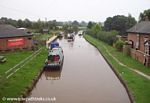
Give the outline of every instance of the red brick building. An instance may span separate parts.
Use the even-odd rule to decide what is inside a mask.
[[[131,50],[130,53],[133,58],[139,61],[145,65],[148,66],[150,66],[150,21],[143,21],[139,23],[132,27],[131,29],[127,30],[128,34],[128,41],[131,46]]]
[[[33,46],[32,36],[34,35],[30,34],[29,34],[24,31],[18,29],[10,25],[6,25],[2,24],[0,26],[0,51],[12,50],[19,49],[31,49]]]

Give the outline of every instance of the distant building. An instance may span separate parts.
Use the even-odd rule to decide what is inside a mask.
[[[131,48],[131,56],[135,59],[139,61],[145,65],[148,66],[150,66],[150,21],[143,21],[139,23],[132,27],[131,29],[127,30],[128,36],[128,41],[131,46],[132,50]]]
[[[27,28],[22,28],[24,27],[20,28],[17,28],[20,30],[27,31]]]
[[[59,29],[62,29],[64,27],[62,26],[55,26]]]
[[[0,26],[0,51],[12,50],[19,49],[31,49],[33,47],[33,43],[32,39],[33,35],[31,34],[29,34],[22,30],[20,30],[10,25],[3,24],[1,25]]]
[[[44,28],[42,31],[43,33],[47,33],[48,34],[49,33],[49,29],[48,28]]]

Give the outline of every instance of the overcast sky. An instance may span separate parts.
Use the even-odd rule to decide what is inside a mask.
[[[142,12],[146,9],[150,9],[150,0],[0,0],[0,17],[6,17],[16,19],[23,19],[27,18],[31,20],[37,20],[40,18],[41,20],[45,20],[46,17],[48,21],[49,20],[53,20],[55,19],[58,21],[67,21],[71,20],[71,21],[75,20],[82,21],[96,21],[101,22],[105,21],[107,17],[111,17],[115,15],[123,15],[127,16],[129,13],[138,20],[138,19],[140,12]]]

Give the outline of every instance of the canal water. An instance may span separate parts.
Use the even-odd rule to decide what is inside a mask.
[[[130,102],[129,98],[125,89],[107,63],[97,49],[90,44],[82,37],[76,36],[74,42],[68,42],[67,39],[57,39],[64,51],[64,61],[62,69],[57,71],[44,71],[41,77],[29,96],[29,97],[33,98],[37,97],[36,98],[48,99],[50,100],[45,100],[38,102],[41,103],[130,103]],[[34,102],[26,102],[28,103],[32,103]],[[34,103],[38,103],[37,101]]]

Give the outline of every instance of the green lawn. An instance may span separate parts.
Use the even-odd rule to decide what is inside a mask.
[[[26,91],[26,87],[27,87],[32,84],[33,79],[34,79],[42,68],[43,68],[44,62],[47,56],[47,52],[46,48],[43,48],[41,52],[34,58],[23,67],[19,70],[13,75],[9,78],[4,80],[3,82],[0,86],[0,98],[5,97],[19,97],[22,93]],[[0,100],[0,103],[2,103],[2,100]],[[7,103],[6,100],[5,102]]]
[[[130,67],[138,70],[148,75],[150,75],[150,68],[145,66],[141,63],[138,61],[134,59],[129,56],[126,55],[121,52],[120,52],[113,48],[108,46],[108,48],[113,56],[114,56],[120,61],[124,64],[125,64]]]
[[[34,35],[34,39],[44,41],[49,40],[47,39],[53,36],[54,35],[48,34],[39,34],[35,36]]]
[[[85,39],[97,47],[106,58],[108,61],[112,66],[118,73],[122,77],[124,81],[127,85],[129,89],[129,90],[132,94],[136,102],[137,103],[150,103],[150,80],[147,79],[135,73],[124,67],[120,65],[109,55],[108,54],[106,51],[106,49],[102,46],[105,46],[113,56],[114,56],[125,64],[141,71],[145,73],[145,74],[149,74],[150,72],[150,70],[149,69],[145,67],[137,61],[133,59],[128,56],[125,55],[120,52],[116,51],[116,49],[98,40],[91,37],[92,36],[84,35]]]
[[[25,58],[29,56],[34,52],[32,51],[16,51],[18,52],[14,52],[2,54],[0,55],[4,55],[7,59],[8,60],[4,63],[1,63],[0,66],[0,75],[3,76],[6,71],[11,68],[17,64],[21,61],[25,59]]]

